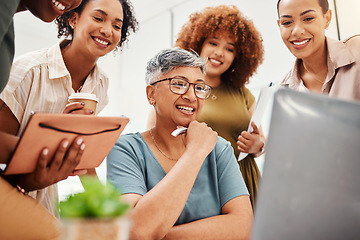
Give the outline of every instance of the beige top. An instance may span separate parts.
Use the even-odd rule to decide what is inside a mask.
[[[43,49],[23,55],[16,59],[13,64],[8,82],[0,97],[7,105],[20,123],[19,136],[24,129],[32,112],[62,113],[68,101],[68,97],[73,93],[71,77],[64,63],[60,49],[61,43],[47,49]],[[108,103],[108,97],[107,93],[108,87],[108,78],[96,65],[93,70],[88,76],[81,91],[82,92],[94,93],[98,97],[99,101],[97,107],[96,114],[100,112]],[[55,215],[58,215],[54,206],[58,199],[57,185],[55,184],[42,190],[30,193],[30,194]]]
[[[328,65],[328,73],[325,81],[322,87],[322,94],[332,96],[346,100],[355,100],[360,101],[360,35],[356,35],[343,41],[334,40],[330,38],[326,38],[326,42],[328,51],[328,57],[327,61]],[[299,78],[298,67],[301,60],[297,59],[294,66],[284,79],[281,84],[295,90],[306,92],[310,92],[303,83],[303,81]]]

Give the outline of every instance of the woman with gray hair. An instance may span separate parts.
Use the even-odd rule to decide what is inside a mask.
[[[123,191],[123,198],[133,207],[129,215],[132,222],[129,239],[234,239],[249,238],[252,222],[252,212],[248,192],[237,164],[231,145],[205,124],[197,121],[205,100],[210,94],[212,88],[205,83],[205,61],[196,54],[178,48],[163,50],[148,62],[146,77],[147,86],[146,90],[148,102],[154,107],[156,114],[155,127],[145,132],[122,135],[119,139],[107,158],[107,177],[112,183]],[[172,135],[173,130],[186,126],[187,131],[177,136]]]

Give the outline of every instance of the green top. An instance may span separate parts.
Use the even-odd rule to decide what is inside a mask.
[[[222,137],[230,142],[237,158],[239,154],[239,150],[237,148],[237,139],[241,132],[248,129],[248,126],[251,118],[248,110],[253,105],[255,98],[249,90],[245,87],[238,89],[226,84],[221,84],[220,86],[213,88],[211,95],[205,102],[205,103],[198,121],[205,122]]]
[[[0,93],[7,83],[14,55],[14,36],[13,21],[13,17],[19,4],[20,0],[0,0],[0,59]]]

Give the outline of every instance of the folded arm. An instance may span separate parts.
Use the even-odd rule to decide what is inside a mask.
[[[184,224],[175,226],[171,229],[164,239],[235,239],[248,239],[250,238],[253,215],[249,198],[246,194],[235,198],[229,201],[223,206],[221,215],[215,216]]]

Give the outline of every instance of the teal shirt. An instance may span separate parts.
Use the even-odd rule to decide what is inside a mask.
[[[8,80],[11,67],[14,55],[14,34],[13,21],[13,17],[19,4],[20,0],[0,0],[0,92],[2,91],[6,84]]]
[[[184,208],[176,223],[177,224],[182,224],[213,216],[219,215],[224,204],[235,197],[243,195],[249,195],[230,144],[230,143],[219,136],[215,147],[204,161]],[[120,136],[120,137],[107,158],[107,178],[111,182],[124,193],[134,193],[144,195],[163,179],[166,173],[155,157],[143,138],[140,133],[133,133]]]

